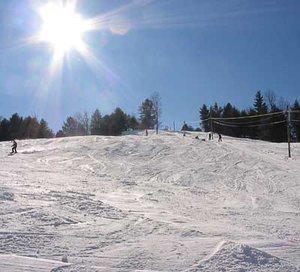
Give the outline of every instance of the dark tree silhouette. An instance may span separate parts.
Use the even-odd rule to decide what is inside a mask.
[[[140,118],[141,124],[143,128],[148,129],[153,129],[155,125],[155,117],[153,101],[147,98],[142,104],[139,108]]]

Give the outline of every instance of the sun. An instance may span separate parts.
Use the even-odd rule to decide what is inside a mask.
[[[76,13],[74,5],[63,4],[64,2],[51,2],[40,8],[39,13],[41,17],[42,21],[41,32],[40,30],[39,37],[40,41],[46,42],[50,44],[54,49],[58,53],[64,54],[65,53],[72,49],[80,50],[84,45],[83,38],[82,39],[83,34],[86,30],[85,22],[82,18],[80,14]]]

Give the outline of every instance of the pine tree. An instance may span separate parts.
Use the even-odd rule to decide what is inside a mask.
[[[256,112],[256,114],[260,115],[261,114],[266,114],[268,112],[266,102],[265,104],[264,99],[261,93],[261,91],[257,91],[256,96],[255,94],[254,108]]]
[[[184,121],[183,127],[182,125],[181,131],[188,131],[188,126]]]
[[[68,117],[66,121],[65,121],[63,125],[62,130],[65,136],[83,136],[84,134],[83,128],[81,126],[74,117]]]
[[[220,118],[222,114],[223,109],[222,108],[220,105],[219,107],[216,101],[213,106],[210,107],[210,117],[215,118]]]
[[[128,128],[134,130],[138,128],[139,124],[139,123],[136,118],[137,117],[133,116],[127,115],[127,121],[126,121]]]
[[[155,125],[156,122],[154,108],[153,101],[149,99],[146,99],[139,108],[140,118],[143,128],[148,129],[153,129]]]
[[[256,115],[260,115],[265,114],[268,112],[266,102],[265,104],[264,99],[261,93],[261,91],[257,91],[255,95],[254,104],[253,103],[254,109],[255,116]],[[270,133],[268,130],[269,128],[265,126],[259,126],[265,123],[262,121],[257,124],[258,126],[256,127],[250,128],[249,130],[254,137],[259,139],[266,140],[269,138],[270,138]],[[256,118],[255,120],[260,121],[258,120],[261,120]]]
[[[12,115],[9,121],[10,125],[9,130],[10,139],[13,139],[22,138],[21,131],[22,124],[23,120],[23,118],[21,117],[16,113]]]
[[[193,127],[189,125],[184,122],[183,127],[182,125],[181,131],[194,131],[194,128]]]
[[[48,123],[42,118],[40,121],[38,133],[38,138],[52,138],[54,135],[52,131],[48,126]]]
[[[10,121],[5,118],[1,120],[0,127],[0,141],[8,141],[10,138],[9,130],[10,126]]]
[[[219,133],[227,135],[236,137],[240,137],[242,133],[241,134],[241,130],[239,126],[233,127],[235,126],[219,126],[218,131]],[[227,103],[223,108],[223,110],[221,116],[223,118],[227,118],[240,117],[240,112],[235,107],[230,104],[232,103]],[[237,121],[236,121],[237,123],[239,122]]]
[[[94,113],[93,113],[91,117],[91,121],[90,125],[91,135],[100,135],[104,132],[101,129],[102,125],[101,127],[102,121],[102,117],[100,112],[97,108]]]
[[[116,108],[114,112],[110,117],[110,125],[109,134],[112,135],[119,135],[124,131],[127,129],[127,118],[125,113],[118,107],[119,108]]]
[[[40,124],[36,117],[33,117],[29,116],[25,118],[22,123],[22,138],[29,139],[35,139],[38,137],[40,126]]]
[[[66,136],[62,130],[60,130],[56,133],[55,137],[57,138],[61,137],[65,137]]]
[[[206,120],[210,117],[210,113],[206,105],[204,103],[203,105],[200,109],[199,111],[200,115],[200,119],[201,121],[200,126],[202,123],[202,127],[205,132],[211,131],[210,130],[210,125],[209,121],[203,121]]]

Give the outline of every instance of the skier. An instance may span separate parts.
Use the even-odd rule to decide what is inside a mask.
[[[222,142],[222,136],[219,132],[218,134],[219,138],[218,137],[218,142]]]
[[[17,142],[14,140],[12,141],[13,143],[11,147],[12,147],[12,153],[11,151],[12,154],[17,153]]]

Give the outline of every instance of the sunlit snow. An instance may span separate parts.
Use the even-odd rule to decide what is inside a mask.
[[[291,272],[300,271],[300,143],[292,144],[292,159],[287,159],[287,144],[224,137],[221,144],[216,139],[208,142],[206,133],[188,134],[184,137],[181,133],[161,132],[158,136],[151,132],[148,137],[141,133],[117,137],[92,136],[18,141],[18,154],[9,156],[11,142],[0,142],[0,271],[10,272],[21,271],[47,272],[70,271],[175,271],[238,272],[246,271],[265,272],[270,271]],[[197,134],[200,139],[194,139]]]

